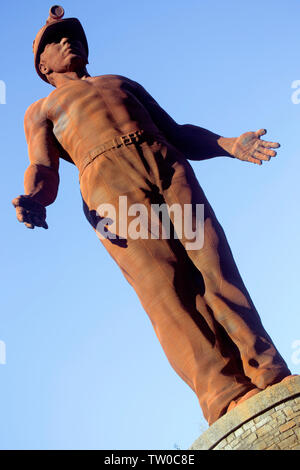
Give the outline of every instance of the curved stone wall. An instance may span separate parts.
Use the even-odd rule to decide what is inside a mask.
[[[189,450],[300,450],[300,376],[290,378],[282,383],[277,384],[270,387],[237,406],[231,411],[217,421],[195,441]]]

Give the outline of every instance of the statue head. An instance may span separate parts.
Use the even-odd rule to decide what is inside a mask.
[[[51,71],[62,72],[79,68],[84,68],[88,62],[88,52],[89,54],[87,39],[85,33],[81,24],[77,18],[69,18],[63,19],[64,13],[64,9],[60,6],[55,5],[50,8],[49,15],[45,25],[39,30],[33,43],[33,47],[35,67],[38,74],[43,80],[50,84],[48,75]]]

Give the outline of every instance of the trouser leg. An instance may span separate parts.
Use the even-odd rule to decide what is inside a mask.
[[[194,225],[196,224],[196,204],[204,204],[204,244],[202,249],[187,251],[188,255],[203,277],[204,289],[203,298],[215,321],[222,326],[230,339],[237,346],[242,362],[244,373],[256,387],[263,389],[267,386],[279,381],[290,373],[289,369],[277,350],[262,324],[259,316],[242,280],[236,265],[230,248],[223,230],[217,219],[200,186],[189,163],[185,159],[172,165],[174,171],[171,183],[163,192],[164,198],[169,205],[176,203],[183,205],[188,203],[192,206]],[[165,162],[168,158],[169,149],[165,148]],[[183,244],[188,243],[187,239],[183,237]]]

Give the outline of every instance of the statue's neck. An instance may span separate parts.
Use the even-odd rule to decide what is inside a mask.
[[[61,87],[67,83],[71,80],[81,80],[90,77],[86,69],[84,69],[80,71],[67,72],[63,73],[52,73],[51,78],[51,84],[57,88]]]

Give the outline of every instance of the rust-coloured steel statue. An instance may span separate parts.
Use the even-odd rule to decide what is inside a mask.
[[[126,197],[127,205],[139,204],[150,211],[153,204],[192,206],[192,222],[196,224],[196,206],[204,203],[204,245],[198,249],[186,250],[187,237],[175,237],[176,221],[170,211],[170,216],[174,229],[172,237],[122,237],[120,231],[100,239],[136,292],[152,323],[159,340],[173,368],[195,392],[206,419],[211,424],[240,402],[290,375],[290,371],[263,327],[260,318],[240,276],[224,233],[187,160],[202,160],[219,156],[226,156],[261,165],[277,154],[274,150],[279,144],[260,140],[266,131],[247,132],[236,138],[225,138],[197,126],[177,124],[138,83],[122,76],[110,75],[90,77],[86,69],[88,58],[88,43],[80,22],[76,18],[63,19],[64,10],[56,5],[50,9],[50,15],[45,26],[37,34],[33,47],[36,70],[40,77],[56,88],[48,96],[32,104],[25,114],[25,133],[28,144],[30,164],[25,173],[25,194],[13,200],[18,220],[29,228],[40,227],[47,228],[45,207],[54,202],[59,186],[59,157],[76,165],[79,171],[80,186],[85,214],[95,230],[106,215],[98,212],[101,205],[112,204],[118,217],[120,196]],[[107,218],[104,232],[109,235],[111,222]]]

